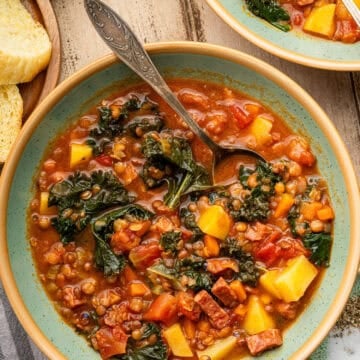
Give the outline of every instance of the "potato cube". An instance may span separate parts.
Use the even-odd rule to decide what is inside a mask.
[[[175,356],[184,357],[193,357],[192,351],[187,341],[179,323],[176,323],[165,330],[164,330],[163,334],[172,352]]]
[[[53,215],[57,213],[57,210],[55,206],[53,206],[49,207],[48,204],[49,192],[41,192],[40,195],[40,202],[39,211],[40,215]]]
[[[270,132],[272,128],[273,124],[269,119],[264,118],[260,116],[257,116],[253,121],[249,127],[250,134],[251,134],[255,137],[257,144],[261,146],[265,144],[271,140],[271,136]]]
[[[318,273],[317,268],[303,255],[301,255],[288,261],[287,266],[279,274],[275,280],[274,284],[279,293],[281,297],[284,301],[289,302],[298,301],[304,294],[306,290],[310,284],[314,279]]]
[[[78,165],[84,163],[86,163],[91,159],[93,150],[92,151],[92,147],[86,144],[71,143],[70,148],[70,167],[73,168]]]
[[[335,32],[336,28],[335,16],[336,4],[328,4],[323,6],[313,8],[309,15],[306,19],[303,28],[303,30],[314,34],[323,36],[331,39]]]
[[[281,299],[281,297],[280,293],[276,287],[275,286],[275,281],[279,275],[279,271],[277,270],[270,270],[266,272],[259,278],[259,281],[262,287],[270,294],[275,297],[279,299]]]
[[[269,329],[275,328],[275,324],[274,320],[270,314],[265,310],[264,306],[258,296],[254,295],[250,295],[248,303],[248,309],[244,319],[243,326],[245,330],[246,330],[248,334],[253,335]]]
[[[199,218],[197,223],[199,227],[204,233],[215,237],[219,239],[224,240],[229,232],[231,224],[231,220],[224,208],[218,205],[212,205],[202,212]]]
[[[221,360],[226,359],[227,355],[236,347],[237,342],[237,338],[233,336],[229,336],[229,337],[222,339],[218,341],[212,345],[201,351],[197,351],[197,354],[199,359],[203,357],[207,356],[211,358],[211,360]]]

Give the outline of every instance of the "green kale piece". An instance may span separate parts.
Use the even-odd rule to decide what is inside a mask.
[[[121,121],[112,117],[112,113],[110,107],[102,107],[98,108],[99,116],[99,120],[97,126],[91,129],[89,134],[91,138],[98,139],[103,138],[107,138],[109,140],[121,135],[123,131],[123,125]]]
[[[162,234],[160,241],[160,244],[164,250],[170,252],[175,255],[176,255],[177,251],[177,245],[178,243],[181,239],[181,233],[182,232],[173,230],[174,231],[169,231]]]
[[[221,246],[221,255],[227,257],[233,258],[237,260],[239,265],[239,272],[237,276],[240,281],[253,287],[257,285],[258,279],[260,275],[259,271],[255,264],[255,260],[251,254],[243,250],[236,239],[232,238],[227,238],[225,242]]]
[[[117,208],[112,209],[91,220],[91,230],[95,239],[95,263],[97,267],[103,271],[105,276],[108,276],[121,273],[126,263],[125,257],[116,255],[109,246],[108,242],[114,232],[113,228],[113,224],[116,219],[123,218],[129,221],[142,220],[147,220],[152,218],[154,214],[148,210],[137,204],[131,204]]]
[[[124,256],[120,255],[115,255],[106,241],[100,238],[96,238],[95,257],[95,263],[98,269],[102,270],[105,276],[109,276],[119,274],[124,268],[126,264],[126,260]]]
[[[330,254],[332,238],[330,233],[321,232],[317,233],[310,232],[310,233],[305,234],[304,239],[303,237],[304,246],[311,251],[310,261],[319,266],[329,267]]]
[[[115,359],[124,360],[167,360],[167,347],[161,337],[160,328],[156,325],[152,323],[147,323],[144,328],[142,338],[138,341],[134,341],[131,337],[128,341],[126,350],[126,354],[116,356]],[[153,344],[142,346],[142,340],[147,338],[155,333],[158,340]]]
[[[208,173],[205,168],[195,162],[193,156],[191,148],[187,140],[165,131],[161,133],[153,132],[146,134],[142,147],[143,154],[147,160],[153,163],[163,163],[170,164],[173,170],[172,176],[164,177],[163,181],[168,182],[168,191],[164,198],[165,204],[171,208],[175,208],[179,205],[181,196],[185,194],[193,188],[200,186],[210,185],[210,178]],[[143,178],[145,173],[143,170]]]
[[[144,182],[148,188],[154,188],[159,186],[164,183],[164,178],[172,174],[172,170],[170,165],[164,162],[156,160],[150,159],[144,163],[141,174],[141,176]]]
[[[274,193],[274,188],[276,183],[282,180],[281,176],[279,174],[275,174],[272,170],[271,164],[265,162],[259,161],[254,170],[241,166],[239,170],[239,179],[244,188],[249,190],[251,192],[245,198],[240,208],[235,210],[232,205],[231,200],[229,203],[229,208],[231,216],[237,221],[241,221],[252,222],[258,220],[263,220],[267,219],[270,213],[270,208],[269,204],[270,198]],[[247,183],[248,177],[253,174],[256,174],[256,178],[257,184],[254,188],[250,188]]]
[[[188,208],[184,207],[180,209],[180,218],[183,225],[184,226],[189,230],[193,232],[192,239],[192,241],[196,241],[201,239],[204,235],[200,228],[198,226],[196,222],[195,214],[191,212]]]
[[[245,0],[247,7],[254,15],[259,17],[267,21],[274,26],[279,29],[285,32],[291,31],[290,20],[290,16],[288,12],[283,8],[279,4],[277,0]]]
[[[49,189],[49,206],[56,205],[59,212],[58,216],[52,218],[52,224],[60,235],[62,243],[67,243],[73,240],[74,235],[81,232],[87,225],[93,216],[106,209],[112,206],[127,204],[133,200],[127,191],[111,171],[105,172],[101,170],[93,171],[90,175],[84,172],[77,172],[71,175],[66,179],[55,184]],[[98,191],[93,191],[95,187]]]
[[[140,137],[147,133],[151,131],[155,131],[159,132],[162,128],[164,124],[163,118],[159,115],[144,115],[135,117],[126,124],[124,128],[127,131],[134,137]]]

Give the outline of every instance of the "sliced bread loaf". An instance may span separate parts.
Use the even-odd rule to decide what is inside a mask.
[[[23,102],[19,91],[16,85],[2,85],[0,88],[0,163],[5,162],[8,155],[11,147],[20,131],[22,123]]]
[[[31,81],[36,75],[48,65],[51,54],[51,43],[47,33],[40,23],[35,21],[21,3],[20,0],[0,0],[0,85],[14,84]]]

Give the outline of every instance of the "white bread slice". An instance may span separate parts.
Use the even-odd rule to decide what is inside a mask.
[[[23,102],[18,87],[15,85],[2,85],[0,88],[0,163],[5,162],[8,155],[11,147],[20,131],[22,123]]]
[[[35,21],[21,3],[20,0],[0,0],[0,85],[13,84],[21,83],[30,81],[42,70],[48,65],[51,54],[51,43],[47,33],[40,23]]]

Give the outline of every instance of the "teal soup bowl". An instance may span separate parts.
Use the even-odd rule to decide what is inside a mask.
[[[247,8],[245,4],[245,0],[207,0],[207,2],[220,18],[242,36],[257,46],[270,53],[286,60],[300,64],[312,67],[330,70],[347,71],[360,71],[360,41],[354,43],[348,44],[337,41],[330,40],[309,34],[296,29],[288,32],[284,32],[273,26],[264,20],[252,14]]]
[[[236,89],[258,100],[277,114],[295,131],[308,138],[318,161],[319,171],[327,181],[332,202],[336,215],[334,230],[334,238],[330,266],[326,271],[311,301],[296,322],[285,331],[283,346],[258,358],[303,359],[312,353],[334,324],[346,302],[356,277],[360,251],[360,202],[357,181],[348,153],[339,135],[331,122],[319,106],[302,88],[276,69],[250,56],[231,49],[200,43],[177,42],[153,44],[147,46],[149,53],[165,78],[185,78],[206,80]],[[40,349],[51,359],[98,359],[99,355],[88,344],[85,338],[75,333],[73,329],[62,321],[45,292],[37,275],[27,235],[27,222],[28,208],[34,193],[34,179],[49,143],[62,130],[120,87],[140,81],[129,68],[110,55],[91,64],[62,83],[38,106],[24,126],[4,168],[1,177],[0,232],[0,266],[2,282],[10,302],[22,325]]]

